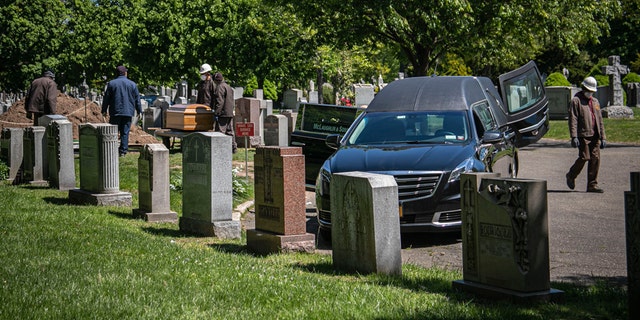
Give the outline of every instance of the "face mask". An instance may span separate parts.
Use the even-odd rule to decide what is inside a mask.
[[[584,94],[587,98],[591,98],[593,96],[593,92],[591,92],[585,91]]]
[[[207,79],[207,75],[203,75],[205,74],[201,75],[201,80],[205,81]]]

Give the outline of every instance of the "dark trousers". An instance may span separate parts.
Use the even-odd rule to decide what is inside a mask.
[[[116,125],[118,126],[118,130],[120,137],[120,141],[119,151],[120,155],[128,153],[128,138],[132,121],[132,117],[124,116],[113,116],[109,119],[110,124]]]
[[[580,145],[578,148],[578,157],[570,169],[568,174],[568,178],[574,179],[580,174],[586,162],[588,163],[587,170],[587,188],[590,189],[597,187],[597,178],[599,170],[600,158],[600,141],[598,136],[583,138],[579,136]]]
[[[233,117],[218,117],[216,122],[215,125],[215,131],[223,133],[232,137],[232,151],[235,152],[237,148],[237,144],[235,138],[234,126],[233,121]]]

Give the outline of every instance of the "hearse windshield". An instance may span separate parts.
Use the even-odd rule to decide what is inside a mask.
[[[354,129],[347,141],[347,145],[361,145],[407,143],[443,144],[464,143],[470,139],[470,130],[466,111],[412,111],[410,112],[374,112],[365,114]]]

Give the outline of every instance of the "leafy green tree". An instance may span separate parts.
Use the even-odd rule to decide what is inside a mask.
[[[0,30],[3,30],[0,34],[0,90],[9,91],[18,91],[27,88],[33,79],[41,75],[43,71],[50,69],[57,73],[61,62],[58,54],[62,44],[61,40],[66,31],[66,24],[68,20],[68,14],[63,1],[54,0],[17,0],[15,1],[4,1],[0,9]]]

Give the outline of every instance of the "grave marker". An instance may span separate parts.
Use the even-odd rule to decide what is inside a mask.
[[[43,147],[46,143],[45,138],[45,128],[40,126],[32,126],[24,129],[23,138],[23,181],[35,185],[42,186],[46,186],[49,184],[45,179],[44,170]]]
[[[332,251],[334,269],[342,271],[364,273],[380,273],[394,275],[401,275],[402,269],[398,198],[398,189],[394,176],[360,172],[347,172],[332,175],[332,181],[330,190],[332,214]]]
[[[170,205],[169,176],[169,150],[162,144],[145,144],[142,149],[138,160],[138,172],[139,208],[133,210],[134,217],[138,217],[150,222],[178,222],[177,213],[171,210]]]
[[[23,162],[23,144],[24,128],[3,128],[0,143],[0,150],[2,157],[6,162],[9,167],[9,175],[8,180],[14,183],[20,183],[21,177],[18,176]]]
[[[300,147],[258,147],[254,158],[255,172],[255,229],[247,231],[247,245],[252,251],[263,254],[298,251],[311,252],[315,250],[315,236],[306,232],[306,213],[304,175],[304,156]]]
[[[625,222],[626,244],[628,291],[628,304],[629,308],[628,319],[636,319],[640,318],[640,285],[640,172],[630,172],[630,191],[625,192]]]
[[[89,204],[101,206],[132,206],[132,200],[131,193],[119,191],[119,186],[118,127],[114,125],[101,123],[97,124],[86,123],[79,126],[79,153],[80,189],[69,190],[69,202],[76,204]]]
[[[60,190],[70,190],[76,188],[73,139],[73,127],[72,123],[66,119],[55,120],[51,121],[46,128],[47,144],[47,149],[48,156],[46,156],[49,176],[48,179],[51,187],[57,188]]]
[[[180,230],[207,236],[214,236],[220,238],[240,238],[241,230],[239,221],[232,221],[233,190],[232,183],[232,168],[231,137],[218,132],[196,132],[183,137],[183,212],[179,222]]]
[[[561,301],[564,292],[550,288],[549,253],[547,211],[546,181],[505,178],[499,178],[499,174],[491,173],[470,173],[462,175],[461,184],[462,227],[463,241],[463,280],[453,281],[453,288],[491,298],[508,299],[516,301],[545,300]]]

